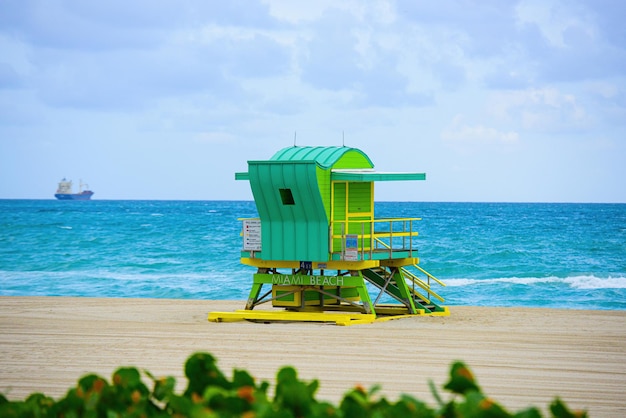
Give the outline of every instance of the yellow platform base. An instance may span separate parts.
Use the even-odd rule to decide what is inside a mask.
[[[376,315],[361,314],[339,313],[307,312],[275,311],[264,311],[239,310],[232,312],[210,312],[207,319],[211,322],[233,322],[245,320],[254,321],[266,321],[270,322],[275,321],[314,322],[328,322],[346,326],[349,325],[374,322],[376,319]]]
[[[378,317],[373,314],[350,313],[344,312],[305,312],[283,311],[267,311],[239,310],[231,312],[211,312],[208,316],[208,321],[213,322],[235,322],[245,320],[263,322],[287,321],[294,322],[319,322],[332,323],[343,326],[372,323],[417,316],[448,316],[449,313],[447,306],[443,312],[425,314],[422,310],[417,314],[400,314]]]

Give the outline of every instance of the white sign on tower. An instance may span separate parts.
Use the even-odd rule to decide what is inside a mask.
[[[259,219],[247,219],[243,221],[243,234],[244,242],[243,247],[244,251],[261,251],[261,223]]]

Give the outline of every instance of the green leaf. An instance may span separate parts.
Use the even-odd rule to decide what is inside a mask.
[[[506,411],[500,405],[476,391],[470,391],[465,394],[465,401],[457,405],[457,411],[460,416],[494,418],[510,418],[511,414]]]
[[[337,408],[333,405],[327,402],[321,402],[312,405],[312,409],[311,416],[317,418],[336,418],[340,416]]]
[[[481,391],[476,382],[473,374],[466,365],[462,362],[457,361],[452,364],[450,372],[450,380],[445,384],[444,388],[458,394],[464,394],[470,391]]]
[[[277,374],[277,383],[281,383],[296,382],[297,380],[297,374],[296,370],[292,367],[288,366],[281,368]]]
[[[144,384],[141,381],[141,376],[139,372],[136,368],[128,367],[124,367],[116,370],[112,377],[112,381],[115,386],[119,386],[125,388],[135,388]]]
[[[308,393],[310,398],[312,399],[317,391],[319,387],[319,381],[316,379],[309,383],[307,387],[308,389]]]
[[[540,411],[536,408],[532,407],[518,412],[514,415],[514,418],[540,418],[542,417]]]
[[[236,388],[244,386],[255,386],[255,382],[254,379],[247,371],[235,369],[233,373],[233,387]]]
[[[342,400],[340,404],[340,408],[342,415],[346,418],[358,418],[365,417],[369,415],[369,411],[368,404],[366,396],[362,391],[354,390],[347,393]]]
[[[154,385],[153,394],[154,398],[160,401],[163,401],[174,393],[176,382],[175,378],[171,377],[165,377],[167,378],[154,379]]]
[[[209,386],[218,386],[227,389],[231,388],[231,384],[217,367],[215,358],[211,355],[207,353],[195,353],[187,361],[185,365],[185,374],[188,379],[188,386],[185,392],[185,396],[191,396],[192,393],[200,394],[204,393],[205,388]]]
[[[436,415],[435,411],[422,402],[415,399],[407,395],[402,395],[396,404],[391,406],[386,416],[399,417],[406,417],[434,418]]]
[[[445,405],[437,389],[433,380],[429,379],[428,383],[431,393],[435,399],[441,409]]]
[[[586,411],[571,411],[558,397],[550,404],[550,410],[552,414],[555,418],[582,418],[587,417]]]
[[[208,405],[212,403],[215,404],[221,401],[229,395],[228,391],[221,387],[214,386],[210,386],[205,389],[202,397],[204,402]]]
[[[77,389],[81,389],[83,393],[85,393],[91,390],[95,390],[100,393],[104,387],[109,386],[105,379],[95,374],[89,374],[79,379]],[[78,394],[80,397],[80,390]]]
[[[309,384],[298,380],[296,370],[292,367],[283,367],[277,374],[277,383],[276,388],[275,403],[278,408],[283,408],[289,411],[296,417],[304,416],[308,416],[315,401],[313,396],[318,386],[318,382],[314,381]]]
[[[176,414],[184,416],[189,416],[194,404],[189,397],[177,395],[171,395],[168,400],[167,408],[172,416]]]
[[[368,390],[368,397],[372,398],[375,394],[379,393],[382,389],[382,386],[378,384],[374,385]]]

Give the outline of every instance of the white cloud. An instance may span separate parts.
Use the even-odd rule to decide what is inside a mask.
[[[547,40],[549,44],[555,47],[564,48],[570,46],[567,39],[567,31],[581,31],[587,36],[592,38],[596,35],[593,24],[587,21],[586,14],[587,11],[575,2],[562,2],[558,0],[522,0],[516,5],[517,23],[519,26],[530,25],[536,25],[543,37]]]
[[[512,131],[503,132],[492,127],[488,127],[481,124],[470,125],[465,123],[463,115],[456,115],[450,126],[443,130],[440,137],[449,145],[467,147],[486,145],[491,145],[514,144],[518,142],[519,138],[519,133]]]
[[[330,8],[337,4],[343,4],[332,0],[325,0],[300,2],[296,2],[288,0],[262,0],[263,3],[268,5],[270,14],[275,18],[295,24],[307,21],[313,21],[318,19]]]
[[[564,93],[552,86],[540,89],[533,89],[514,91],[504,91],[492,93],[487,111],[501,122],[507,122],[527,131],[554,132],[571,132],[572,130],[588,128],[592,122],[584,107],[578,103],[576,96],[570,93]]]
[[[268,5],[272,17],[294,24],[304,24],[316,21],[323,17],[325,14],[342,13],[347,13],[351,15],[356,19],[361,20],[386,22],[388,23],[394,20],[393,2],[386,0],[374,0],[366,2],[361,2],[357,0],[348,0],[339,2],[332,0],[302,1],[296,2],[289,0],[262,0],[263,3]]]
[[[620,93],[620,87],[614,82],[608,80],[602,81],[588,83],[585,88],[590,93],[599,95],[605,99],[612,99],[617,97]]]

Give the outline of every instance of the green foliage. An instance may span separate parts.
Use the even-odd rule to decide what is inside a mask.
[[[377,395],[380,389],[377,385],[368,391],[360,386],[349,390],[337,406],[316,399],[315,395],[319,385],[318,381],[307,382],[300,380],[294,367],[284,367],[277,372],[274,397],[267,395],[270,385],[266,382],[257,383],[247,371],[235,370],[230,380],[217,367],[216,359],[208,353],[196,353],[187,360],[184,371],[189,383],[183,394],[175,393],[175,379],[171,377],[157,378],[146,371],[142,373],[135,368],[123,367],[114,372],[110,382],[99,376],[91,374],[83,377],[58,401],[39,393],[34,393],[23,401],[10,401],[0,393],[0,416],[9,418],[18,417],[37,418],[60,417],[70,418],[173,417],[208,418],[228,417],[261,418],[392,418],[401,417],[440,418],[471,417],[482,418],[540,418],[542,413],[536,408],[529,408],[513,414],[482,393],[471,371],[463,362],[454,362],[451,367],[449,381],[442,387],[451,393],[446,401],[430,381],[430,386],[438,406],[433,407],[408,395],[401,395],[396,402]],[[560,418],[587,417],[585,412],[572,411],[559,399],[555,399],[549,407],[552,416]],[[152,389],[145,385],[145,381],[151,382]]]

